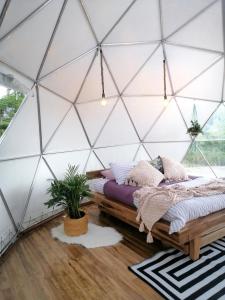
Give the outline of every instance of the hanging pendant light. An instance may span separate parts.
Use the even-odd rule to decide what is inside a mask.
[[[100,103],[103,106],[107,105],[107,101],[105,97],[104,82],[104,77],[103,62],[103,55],[101,45],[100,47],[100,61],[101,73],[101,77],[102,93],[102,97]]]
[[[164,92],[164,105],[166,108],[169,102],[168,97],[167,99],[166,84],[166,61],[164,57],[163,62],[163,76]]]

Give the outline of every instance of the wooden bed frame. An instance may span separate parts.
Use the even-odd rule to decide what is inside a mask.
[[[224,209],[204,217],[188,222],[184,228],[180,232],[169,235],[169,222],[162,219],[155,223],[151,231],[153,238],[169,245],[184,252],[185,254],[190,255],[192,260],[196,260],[199,258],[200,248],[216,240],[225,236],[225,209]],[[135,208],[129,206],[115,200],[106,198],[103,194],[97,193],[93,193],[93,201],[98,204],[100,211],[107,213],[139,229],[139,225],[136,220],[137,213]],[[87,177],[90,179],[102,177],[100,171],[102,170],[96,170],[98,171],[87,172]]]

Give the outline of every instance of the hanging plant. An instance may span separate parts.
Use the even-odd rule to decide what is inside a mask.
[[[188,128],[187,133],[188,133],[192,136],[195,137],[199,134],[201,133],[203,134],[202,128],[201,127],[197,120],[193,121],[192,119],[191,124],[192,125]]]

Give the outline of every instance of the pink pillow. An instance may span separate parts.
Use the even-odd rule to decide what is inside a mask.
[[[111,170],[112,169],[107,169],[102,171],[101,170],[101,175],[107,179],[112,180],[116,179],[115,178]]]

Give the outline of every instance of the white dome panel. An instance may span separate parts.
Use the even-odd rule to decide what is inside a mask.
[[[169,38],[169,40],[180,44],[203,48],[207,49],[211,49],[221,51],[223,51],[223,28],[222,7],[220,1],[216,1],[216,3],[206,10],[195,19]]]
[[[10,124],[5,133],[0,141],[0,159],[12,158],[38,154],[40,153],[40,145],[39,132],[38,119],[37,104],[36,93],[33,89],[22,104],[17,113],[12,120]]]
[[[187,151],[190,144],[190,142],[175,142],[173,143],[145,143],[145,147],[146,147],[149,153],[153,159],[158,156],[164,156],[172,158],[177,161],[181,161],[184,157]]]
[[[53,213],[53,208],[48,209],[46,205],[43,204],[48,201],[50,199],[50,195],[47,194],[47,190],[49,187],[52,179],[54,179],[51,173],[45,163],[43,159],[41,159],[38,168],[34,181],[33,186],[25,216],[23,222],[23,227],[26,228],[36,223],[40,222],[40,217],[45,218],[49,216],[49,215]]]
[[[9,208],[16,224],[16,225],[20,224],[23,214],[28,198],[29,193],[33,178],[39,161],[39,157],[31,157],[33,158],[20,159],[0,162],[0,176],[1,188]]]
[[[149,142],[154,141],[182,141],[186,140],[187,141],[190,139],[188,134],[187,136],[186,131],[186,127],[181,115],[174,100],[171,100],[167,107],[166,107],[164,112],[161,115],[150,131],[145,139],[145,141]]]
[[[15,27],[17,25],[21,22],[32,13],[38,9],[38,10],[43,8],[46,1],[47,0],[28,0],[30,1],[24,0],[20,0],[20,4],[18,7],[18,2],[15,0],[11,0],[8,8],[2,24],[1,26],[0,33],[0,38],[2,37]],[[0,6],[0,13],[1,11],[1,4],[3,7],[4,1],[1,1]]]
[[[76,112],[73,106],[71,108],[63,120],[60,124],[60,125],[54,133],[45,150],[45,153],[54,152],[59,152],[75,150],[88,148],[89,146],[85,135],[82,127],[79,120]]]
[[[96,33],[98,39],[99,39],[100,42],[104,37],[118,20],[129,6],[132,2],[132,0],[109,0],[105,1],[99,0],[84,0],[85,7],[87,12],[90,17],[92,26]]]
[[[46,145],[51,137],[54,133],[54,132],[62,121],[64,117],[71,107],[73,105],[68,102],[50,92],[44,88],[40,87],[39,90],[40,107],[41,113],[42,136],[42,141],[44,149]]]
[[[79,104],[76,105],[87,133],[92,144],[93,144],[105,122],[115,104],[117,99],[115,98],[111,98],[107,100],[107,105],[103,106],[100,104],[100,100],[92,102]]]
[[[58,94],[64,97],[72,102],[74,102],[77,95],[81,87],[81,85],[84,79],[92,60],[94,56],[95,51],[92,52],[79,59],[74,61],[75,62],[70,63],[56,71],[43,78],[39,83],[48,88]]]
[[[161,39],[159,9],[159,5],[157,0],[143,0],[139,1],[136,1],[133,5],[127,12],[124,18],[123,17],[104,41],[106,43],[121,43],[126,42],[149,41],[156,41]]]
[[[90,151],[91,150],[86,150],[84,151],[74,151],[70,152],[60,153],[45,155],[45,158],[50,166],[55,175],[56,175],[57,179],[62,179],[64,176],[69,164],[72,165],[80,165],[78,170],[81,174],[84,170],[84,168],[88,158]]]
[[[116,83],[121,91],[122,91],[131,79],[146,60],[150,56],[154,50],[157,44],[149,45],[140,45],[120,46],[104,47],[104,52],[107,62],[108,62],[113,75],[115,77]]]
[[[96,42],[90,28],[81,6],[80,1],[76,0],[68,0],[65,10],[63,14],[52,43],[47,56],[41,75],[45,75],[45,74],[50,72],[71,60],[79,56],[92,48],[96,46]]]
[[[136,128],[141,138],[143,138],[146,133],[152,125],[164,108],[164,99],[161,97],[123,97],[129,112]]]
[[[138,142],[138,138],[126,111],[121,101],[119,101],[112,112],[99,137],[97,141],[95,146],[97,147],[108,146],[125,144],[134,143]]]
[[[11,34],[1,41],[0,54],[0,59],[8,64],[13,67],[34,79],[36,78],[37,74],[46,50],[52,33],[63,2],[62,0],[57,1],[53,1],[38,13],[28,20],[15,30]],[[46,19],[48,21],[46,24]]]
[[[113,162],[118,162],[116,163],[125,162],[129,162],[133,161],[138,148],[138,147],[137,143],[136,145],[131,145],[119,146],[104,148],[99,148],[94,150],[101,161],[104,164],[105,168],[108,168],[110,163]]]

